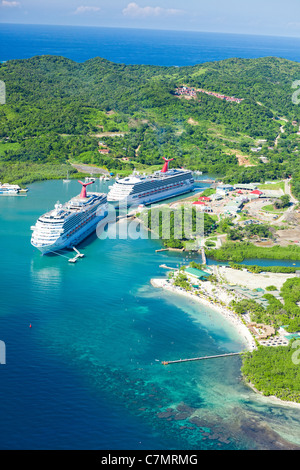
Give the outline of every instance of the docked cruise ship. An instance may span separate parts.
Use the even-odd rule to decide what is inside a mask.
[[[75,246],[96,230],[97,223],[105,218],[108,213],[107,195],[103,193],[87,193],[86,187],[94,182],[85,183],[78,181],[82,186],[81,194],[62,205],[57,203],[53,209],[40,217],[32,228],[33,232],[30,243],[44,254],[58,251],[67,248],[71,248]]]
[[[168,169],[168,163],[174,159],[169,159],[162,158],[166,161],[161,171],[156,171],[153,175],[143,176],[138,174],[134,174],[128,177],[116,181],[110,188],[107,198],[108,202],[118,204],[123,203],[129,205],[138,205],[142,204],[146,205],[192,191],[194,186],[194,179],[191,171],[182,169]]]

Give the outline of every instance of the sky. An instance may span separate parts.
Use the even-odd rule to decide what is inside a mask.
[[[47,24],[134,28],[233,33],[237,33],[300,37],[300,0],[138,0],[134,1],[128,0],[0,0],[0,23]]]

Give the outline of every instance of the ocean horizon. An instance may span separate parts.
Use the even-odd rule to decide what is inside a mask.
[[[16,59],[25,59],[38,55],[58,55],[66,57],[77,62],[82,62],[98,56],[116,63],[157,65],[164,66],[182,66],[195,65],[201,63],[228,59],[233,57],[246,59],[273,56],[279,57],[294,61],[300,61],[300,38],[294,37],[264,36],[230,33],[216,33],[189,31],[160,30],[102,27],[38,25],[0,23],[0,62]]]

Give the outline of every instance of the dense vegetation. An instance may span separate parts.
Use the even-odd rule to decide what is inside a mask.
[[[171,165],[183,166],[221,176],[227,182],[263,181],[293,175],[293,187],[295,194],[300,194],[300,180],[297,127],[292,125],[292,120],[300,121],[300,108],[292,102],[292,82],[300,77],[300,65],[283,59],[269,58],[247,60],[243,59],[233,59],[181,68],[117,64],[98,58],[79,64],[65,58],[52,56],[44,56],[23,60],[13,60],[0,65],[0,79],[6,83],[7,104],[0,107],[0,179],[24,181],[39,177],[36,173],[30,176],[30,165],[24,167],[24,172],[20,174],[19,162],[40,164],[42,177],[51,177],[48,165],[59,165],[63,163],[82,162],[104,167],[116,171],[124,170],[130,172],[133,167],[142,168],[160,163],[163,155],[177,158]],[[232,103],[201,93],[194,99],[186,99],[175,95],[176,88],[184,84],[245,99],[240,103]],[[239,166],[236,154],[247,155],[254,166]],[[251,153],[251,147],[258,145],[259,139],[265,140],[260,154]],[[101,154],[98,147],[99,139],[111,150],[109,154]],[[275,141],[281,125],[286,129],[275,147]],[[264,164],[259,158],[262,154],[269,160]]]
[[[201,235],[207,235],[215,228],[216,222],[210,215],[200,213],[194,208],[186,210],[182,205],[180,208],[175,209],[171,209],[168,207],[159,207],[150,209],[138,215],[148,229],[152,231],[154,235],[163,240],[163,242],[166,247],[179,249],[184,248],[184,242],[192,240]]]
[[[285,326],[286,330],[291,333],[300,331],[300,308],[298,304],[300,300],[300,278],[291,278],[285,282],[280,291],[283,303],[272,294],[265,294],[264,296],[268,301],[268,305],[266,308],[257,303],[255,300],[249,300],[245,299],[237,302],[233,301],[231,305],[235,312],[239,314],[249,313],[251,320],[260,323],[271,325],[277,328],[281,326]]]
[[[300,372],[297,348],[299,351],[299,340],[291,343],[286,347],[282,346],[274,348],[268,348],[260,347],[256,350],[246,353],[243,358],[242,372],[246,380],[253,384],[260,392],[267,396],[271,395],[281,399],[289,401],[300,402]]]
[[[300,247],[292,245],[286,246],[260,247],[256,246],[249,242],[242,242],[236,243],[232,241],[229,241],[217,249],[211,250],[207,249],[206,252],[208,256],[220,261],[230,261],[238,263],[242,262],[245,259],[257,258],[258,259],[270,259],[293,260],[300,260]]]
[[[245,240],[256,238],[272,238],[272,233],[268,225],[264,224],[250,224],[244,227],[240,226],[230,226],[223,232],[227,233],[227,240],[238,240],[243,241],[241,240],[247,239]]]
[[[255,273],[267,272],[276,273],[295,273],[300,269],[299,267],[281,266],[268,266],[250,265],[231,263],[230,262],[230,267],[241,270],[246,269],[250,272]]]

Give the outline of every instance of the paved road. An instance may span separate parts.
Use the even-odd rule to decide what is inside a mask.
[[[107,170],[89,165],[79,164],[70,164],[79,171],[80,171],[84,173],[88,173],[92,175],[101,174],[105,175],[109,175],[109,173]]]

